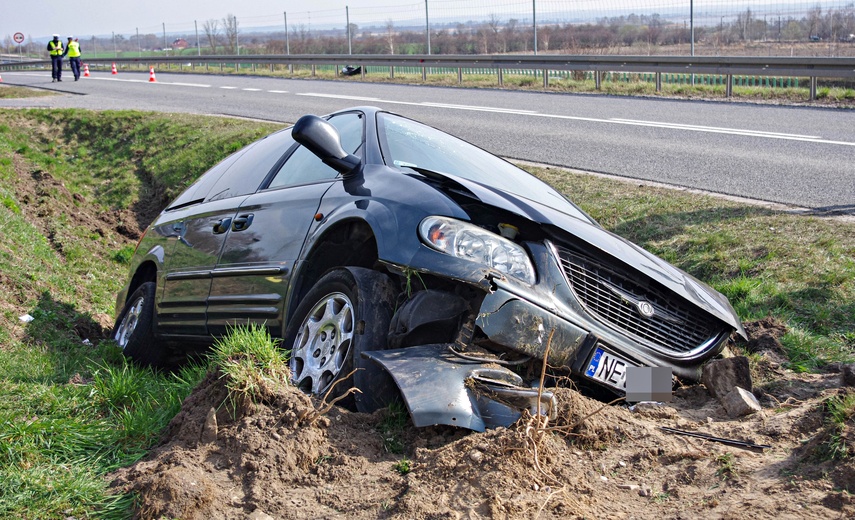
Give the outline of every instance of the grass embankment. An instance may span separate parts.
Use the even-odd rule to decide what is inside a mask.
[[[32,97],[40,97],[56,95],[56,93],[48,91],[23,87],[14,86],[10,85],[0,84],[0,99],[12,99]]]
[[[127,366],[113,344],[101,340],[102,328],[111,326],[116,291],[126,277],[128,260],[135,242],[129,229],[139,228],[151,201],[156,206],[179,192],[188,182],[225,155],[275,128],[269,125],[224,119],[130,113],[102,113],[63,111],[1,111],[0,116],[0,266],[0,518],[127,517],[130,497],[111,497],[102,476],[113,468],[130,464],[146,453],[205,370],[194,366],[171,376]],[[18,319],[26,314],[34,318],[28,325]]]
[[[0,274],[0,518],[126,517],[131,497],[112,497],[103,478],[111,469],[133,463],[150,448],[206,368],[192,365],[179,374],[161,374],[128,366],[109,341],[100,341],[102,328],[111,326],[115,294],[125,278],[135,230],[145,226],[159,207],[220,158],[277,127],[268,124],[185,115],[161,115],[133,112],[39,111],[0,111]],[[561,189],[607,227],[662,256],[727,294],[744,320],[775,316],[791,327],[784,339],[794,369],[814,370],[831,361],[851,359],[855,337],[855,224],[788,214],[704,196],[642,186],[552,169],[534,171]],[[223,348],[239,377],[238,390],[267,385],[266,373],[257,373]],[[24,313],[35,317],[29,325],[18,320]]]

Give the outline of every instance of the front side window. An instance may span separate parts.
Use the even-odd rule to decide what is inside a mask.
[[[284,154],[294,145],[294,141],[290,134],[290,128],[269,135],[257,142],[234,162],[220,178],[210,191],[205,201],[212,201],[254,193]]]
[[[325,164],[309,150],[300,145],[291,155],[281,167],[267,187],[272,188],[303,184],[325,180],[333,179],[338,176],[338,172]],[[358,155],[363,142],[364,126],[364,115],[360,113],[345,113],[333,117],[328,120],[340,134],[342,147],[348,153]]]

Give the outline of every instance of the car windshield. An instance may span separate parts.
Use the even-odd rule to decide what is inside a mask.
[[[521,197],[541,203],[568,214],[578,216],[581,211],[552,187],[510,163],[467,142],[431,127],[393,114],[382,113],[377,117],[384,158],[387,165],[393,165],[399,168],[418,168],[448,174],[508,192]]]

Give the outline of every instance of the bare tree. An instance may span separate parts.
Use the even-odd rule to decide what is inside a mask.
[[[223,28],[229,49],[237,55],[238,22],[236,18],[233,14],[229,14],[222,19]]]
[[[393,21],[390,19],[386,22],[387,39],[390,55],[395,53],[394,49],[395,31]]]
[[[206,37],[209,45],[211,49],[212,54],[216,54],[219,36],[219,22],[214,19],[210,19],[205,22],[203,26]]]

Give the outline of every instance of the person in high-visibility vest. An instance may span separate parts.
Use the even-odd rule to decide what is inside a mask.
[[[47,49],[50,55],[52,64],[52,79],[54,82],[59,81],[61,82],[62,64],[63,51],[64,51],[63,45],[59,38],[59,34],[53,34],[53,39],[47,43]]]
[[[81,53],[78,39],[69,36],[64,55],[68,55],[70,67],[74,76],[75,81],[79,81],[80,75]]]

